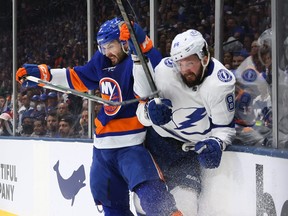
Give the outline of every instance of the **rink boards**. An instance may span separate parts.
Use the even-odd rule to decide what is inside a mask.
[[[69,142],[62,140],[58,141],[38,140],[0,139],[0,216],[7,216],[19,215],[24,216],[71,216],[75,215],[95,216],[104,214],[99,212],[94,204],[89,187],[89,172],[92,156],[92,141]],[[234,146],[224,153],[220,168],[213,170],[204,170],[203,175],[203,186],[199,204],[199,215],[206,216],[249,216],[266,214],[281,216],[288,213],[288,151],[267,150]]]

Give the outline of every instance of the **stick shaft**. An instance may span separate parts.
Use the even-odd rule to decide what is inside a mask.
[[[85,98],[102,104],[112,106],[116,106],[127,105],[133,103],[140,102],[138,101],[143,100],[158,93],[159,92],[155,92],[150,95],[144,97],[138,98],[133,99],[120,102],[116,101],[112,101],[106,100],[100,97],[75,90],[76,89],[71,89],[60,85],[56,85],[51,83],[47,81],[42,80],[32,76],[28,76],[24,79],[34,82],[45,85],[42,87],[52,89],[58,91],[69,94],[71,94]]]
[[[157,88],[153,79],[145,57],[137,41],[136,35],[131,23],[131,21],[128,15],[127,14],[127,8],[126,10],[124,3],[123,5],[123,0],[117,0],[117,3],[120,10],[122,16],[129,30],[131,39],[135,48],[139,59],[145,72],[145,74],[149,83],[152,92],[158,92],[157,89]],[[160,96],[157,94],[153,95],[158,98]]]

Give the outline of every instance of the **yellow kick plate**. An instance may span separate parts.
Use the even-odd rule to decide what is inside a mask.
[[[16,216],[18,215],[14,214],[1,210],[0,211],[0,215],[3,216]]]

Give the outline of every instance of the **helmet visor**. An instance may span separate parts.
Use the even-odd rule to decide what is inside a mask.
[[[117,41],[119,42],[119,40],[113,40],[111,41],[110,41],[106,43],[99,45],[98,46],[98,50],[104,55],[106,55],[111,52],[115,53],[115,51],[116,51],[120,48],[116,45],[118,44],[114,42]]]

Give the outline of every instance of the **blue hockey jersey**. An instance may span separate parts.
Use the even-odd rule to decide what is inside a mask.
[[[125,59],[115,66],[112,66],[110,60],[99,52],[97,51],[92,58],[86,65],[74,67],[73,69],[67,68],[67,69],[52,69],[51,72],[53,76],[51,82],[57,84],[81,91],[93,90],[99,88],[103,99],[120,102],[136,98],[135,97],[133,89],[134,84],[133,69],[133,62],[130,56],[126,57]],[[143,142],[145,137],[146,131],[144,126],[139,121],[136,114],[138,103],[133,103],[133,104],[118,106],[114,106],[104,105],[95,120],[96,129],[94,143],[95,147],[100,148],[117,148],[137,145]],[[152,66],[155,67],[161,60],[161,56],[157,50],[154,48],[146,54],[151,61]],[[67,72],[63,73],[63,70]]]

